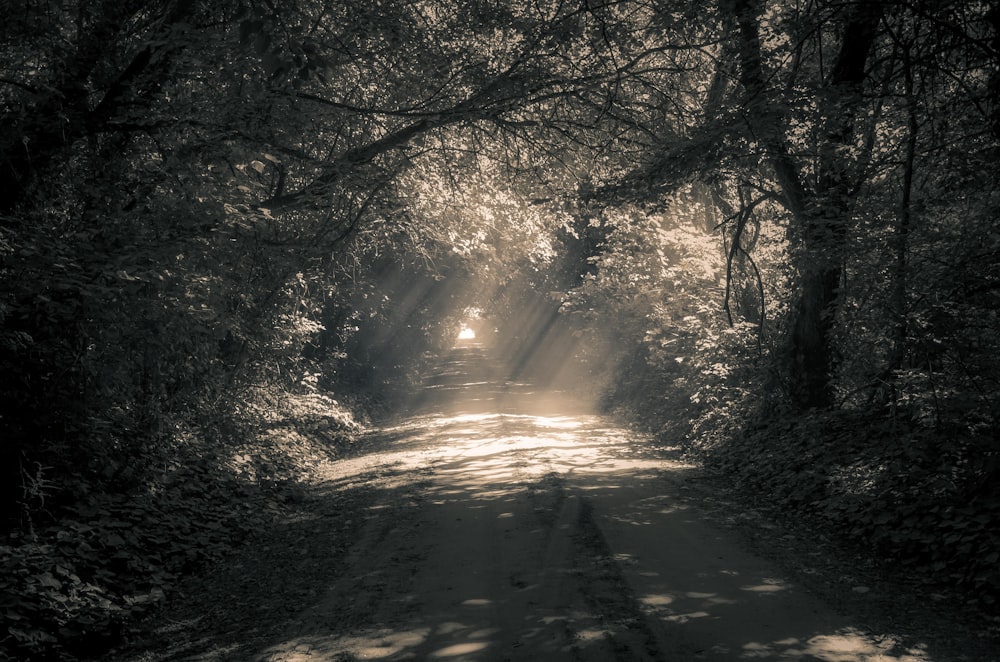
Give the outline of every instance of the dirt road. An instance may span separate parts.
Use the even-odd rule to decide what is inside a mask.
[[[770,564],[743,551],[728,533],[705,524],[676,497],[690,467],[668,459],[648,441],[580,410],[574,401],[503,380],[485,370],[484,357],[473,346],[459,352],[431,386],[420,414],[385,432],[384,450],[342,465],[332,483],[377,469],[390,470],[406,493],[401,505],[377,504],[348,565],[353,571],[327,590],[327,599],[310,608],[300,632],[256,657],[267,662],[310,660],[763,660],[923,660],[921,652],[895,652],[891,641],[879,643],[788,582]],[[381,517],[383,508],[396,516]]]
[[[926,650],[906,650],[885,633],[867,633],[786,579],[773,565],[745,551],[732,532],[711,526],[681,496],[691,468],[669,458],[669,452],[580,408],[573,400],[505,380],[489,371],[487,358],[474,345],[460,349],[425,391],[417,414],[382,432],[370,452],[331,465],[322,488],[329,500],[358,483],[378,483],[378,498],[353,516],[357,540],[345,551],[337,573],[314,570],[314,582],[296,602],[285,601],[279,627],[254,641],[249,633],[229,646],[188,646],[170,659],[277,662],[375,660],[503,661],[507,660],[658,661],[717,660],[929,661]],[[313,545],[327,526],[320,518],[302,538]],[[304,568],[322,568],[322,559],[312,558]],[[263,581],[265,570],[246,570]]]

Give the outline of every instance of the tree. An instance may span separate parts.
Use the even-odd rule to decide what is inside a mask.
[[[894,6],[890,12],[881,2],[815,3],[805,8],[747,0],[730,0],[701,8],[698,29],[706,33],[702,60],[691,45],[673,44],[691,56],[693,64],[683,72],[664,72],[663,88],[682,89],[686,80],[699,81],[694,104],[684,109],[674,124],[688,129],[663,132],[647,143],[635,167],[599,186],[591,197],[607,202],[640,200],[653,204],[686,181],[701,180],[715,193],[715,201],[735,233],[733,258],[739,256],[740,225],[769,201],[778,201],[790,220],[791,264],[798,286],[788,319],[774,328],[785,330],[784,370],[787,392],[799,408],[828,407],[838,402],[840,319],[847,296],[844,279],[858,266],[856,246],[870,217],[890,198],[895,199],[897,286],[905,289],[905,239],[912,222],[912,196],[919,166],[918,134],[922,124],[932,121],[913,90],[927,81],[942,85],[947,75],[959,82],[951,89],[969,105],[956,103],[949,112],[989,120],[987,85],[994,57],[989,48],[990,23],[985,6],[974,8],[963,4]],[[909,179],[887,181],[882,175],[896,157],[903,160]],[[897,94],[910,102],[908,108],[896,105]],[[894,145],[909,145],[906,155],[895,150]],[[904,327],[894,324],[898,338]]]
[[[853,187],[858,163],[865,158],[850,153],[855,142],[856,116],[860,113],[861,92],[876,35],[881,9],[877,3],[856,4],[843,20],[836,58],[830,71],[814,90],[822,120],[817,128],[818,140],[812,191],[806,189],[803,175],[784,143],[781,126],[788,118],[772,111],[773,93],[768,89],[761,66],[760,39],[758,24],[759,6],[752,2],[736,2],[733,8],[739,31],[740,68],[751,132],[765,137],[763,146],[775,174],[784,203],[795,219],[804,251],[800,270],[801,290],[794,308],[790,339],[792,392],[803,407],[826,407],[833,403],[831,330],[837,313],[838,292],[841,285],[843,249],[853,210]]]
[[[255,3],[206,6],[180,2],[36,3],[17,7],[3,26],[4,69],[0,73],[4,121],[0,139],[4,252],[3,370],[14,378],[3,409],[9,509],[17,512],[23,464],[129,489],[138,484],[158,451],[171,452],[174,430],[194,427],[215,440],[230,437],[240,390],[256,383],[292,381],[308,364],[298,353],[320,332],[321,301],[350,306],[343,256],[422,250],[406,244],[406,174],[427,155],[485,151],[484,144],[499,144],[510,173],[539,173],[529,154],[559,157],[554,138],[577,140],[590,153],[618,148],[605,132],[622,123],[614,85],[625,69],[645,76],[644,63],[658,51],[638,42],[639,56],[620,60],[630,32],[619,8],[537,3],[522,8],[460,2],[293,2],[279,7]],[[53,398],[62,404],[56,416],[44,416]],[[647,130],[628,119],[631,134]]]

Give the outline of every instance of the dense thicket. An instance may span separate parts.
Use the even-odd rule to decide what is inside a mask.
[[[444,1],[109,1],[11,4],[0,27],[0,373],[0,483],[5,530],[4,645],[23,654],[66,654],[162,596],[171,576],[191,571],[253,523],[246,514],[197,508],[217,486],[248,500],[297,475],[300,437],[270,433],[306,422],[330,442],[356,428],[351,415],[400,406],[422,359],[448,346],[463,319],[495,332],[516,376],[586,373],[607,404],[698,449],[740,479],[891,555],[990,597],[998,591],[998,453],[1000,238],[996,162],[1000,137],[1000,12],[987,2],[768,2],[758,0],[495,3]]]
[[[613,382],[612,397],[670,435],[687,434],[709,461],[787,510],[814,515],[839,534],[929,578],[963,585],[975,599],[994,603],[1000,586],[998,524],[997,343],[997,170],[989,165],[998,155],[998,15],[987,3],[775,3],[735,0],[705,7],[691,23],[716,36],[711,45],[693,52],[686,71],[701,96],[682,112],[687,125],[649,145],[633,172],[596,190],[589,198],[613,205],[601,220],[614,229],[589,285],[570,294],[597,320],[602,310],[621,310],[613,339],[626,367]],[[723,249],[697,250],[698,242],[676,234],[713,227]]]

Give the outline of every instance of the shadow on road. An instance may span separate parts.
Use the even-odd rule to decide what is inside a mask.
[[[554,660],[717,660],[930,661],[930,652],[885,633],[869,634],[786,580],[771,564],[746,552],[730,533],[711,527],[679,493],[693,468],[678,461],[675,452],[593,414],[566,393],[540,392],[529,384],[510,380],[482,347],[461,347],[413,400],[412,414],[371,438],[369,452],[332,464],[314,499],[329,508],[306,525],[294,523],[271,537],[276,541],[330,526],[354,537],[350,549],[338,556],[336,573],[323,566],[322,549],[305,543],[300,572],[314,572],[315,581],[274,628],[217,634],[169,659],[293,661],[318,660]],[[351,512],[328,509],[353,490],[368,490],[368,500],[343,503]]]

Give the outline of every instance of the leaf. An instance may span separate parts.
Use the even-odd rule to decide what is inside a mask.
[[[264,55],[271,43],[271,37],[264,33],[258,33],[254,40],[253,47],[255,51],[258,55]]]
[[[239,30],[239,39],[241,44],[245,44],[249,42],[251,36],[259,32],[263,27],[261,21],[251,20],[245,20],[240,23]]]
[[[49,572],[47,572],[37,575],[35,578],[39,585],[57,590],[62,588],[62,582],[57,579]]]
[[[266,73],[269,77],[275,76],[281,72],[284,66],[283,60],[270,51],[263,56],[262,62]]]

